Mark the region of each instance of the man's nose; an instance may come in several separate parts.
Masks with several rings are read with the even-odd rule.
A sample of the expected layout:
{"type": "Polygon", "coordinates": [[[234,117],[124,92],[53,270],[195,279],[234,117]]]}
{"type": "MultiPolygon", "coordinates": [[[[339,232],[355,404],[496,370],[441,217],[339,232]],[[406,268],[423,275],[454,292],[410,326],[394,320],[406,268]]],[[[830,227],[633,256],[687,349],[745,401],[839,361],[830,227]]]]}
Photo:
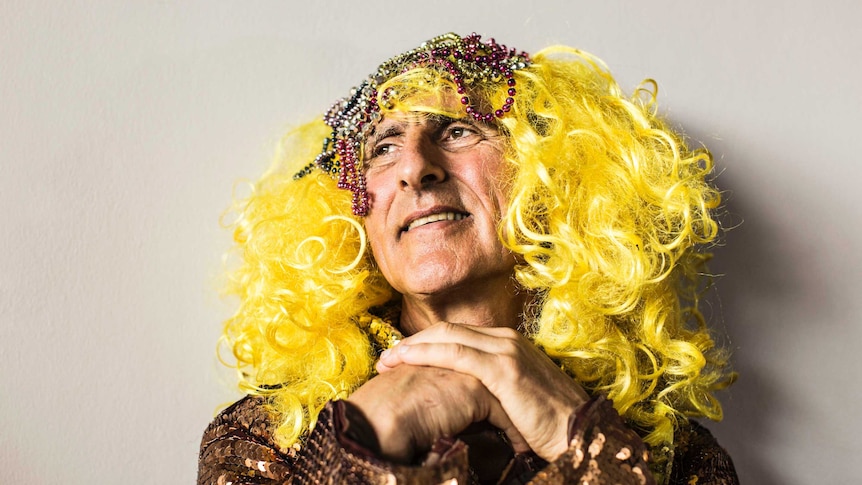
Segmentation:
{"type": "Polygon", "coordinates": [[[415,137],[407,140],[403,149],[403,154],[399,164],[399,175],[401,187],[416,190],[420,190],[434,184],[442,182],[446,179],[446,172],[443,165],[443,155],[438,148],[431,141],[424,137],[415,137]]]}

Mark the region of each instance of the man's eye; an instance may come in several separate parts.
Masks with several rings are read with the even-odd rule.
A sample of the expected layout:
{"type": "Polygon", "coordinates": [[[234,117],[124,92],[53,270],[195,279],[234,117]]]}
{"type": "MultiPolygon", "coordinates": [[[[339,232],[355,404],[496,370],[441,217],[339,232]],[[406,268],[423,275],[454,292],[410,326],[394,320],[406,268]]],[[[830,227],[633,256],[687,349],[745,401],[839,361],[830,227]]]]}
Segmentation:
{"type": "Polygon", "coordinates": [[[483,140],[482,134],[477,128],[461,123],[449,125],[440,135],[440,143],[444,146],[448,146],[452,148],[463,148],[471,146],[483,140]]]}
{"type": "Polygon", "coordinates": [[[372,153],[372,157],[376,157],[385,155],[391,152],[392,148],[392,144],[380,144],[373,149],[372,153]]]}
{"type": "Polygon", "coordinates": [[[446,136],[447,138],[455,140],[464,138],[475,134],[476,132],[470,128],[461,126],[453,126],[448,129],[446,136]]]}

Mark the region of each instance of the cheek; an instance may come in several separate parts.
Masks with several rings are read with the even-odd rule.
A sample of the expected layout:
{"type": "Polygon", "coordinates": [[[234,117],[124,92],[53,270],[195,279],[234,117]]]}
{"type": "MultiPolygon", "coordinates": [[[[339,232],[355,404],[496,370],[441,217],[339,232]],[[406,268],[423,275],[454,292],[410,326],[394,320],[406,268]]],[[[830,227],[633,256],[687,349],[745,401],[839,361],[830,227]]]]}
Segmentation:
{"type": "Polygon", "coordinates": [[[507,178],[504,168],[504,163],[499,153],[492,153],[484,155],[482,164],[470,175],[473,187],[481,187],[481,192],[480,196],[486,198],[496,211],[501,213],[507,208],[508,202],[507,178]]]}
{"type": "Polygon", "coordinates": [[[372,212],[365,218],[365,230],[369,245],[373,255],[377,260],[379,251],[382,244],[382,237],[383,233],[382,228],[382,224],[374,218],[374,212],[372,208],[372,212]]]}
{"type": "Polygon", "coordinates": [[[384,241],[386,222],[391,204],[392,200],[392,194],[382,189],[385,187],[380,177],[366,177],[367,190],[366,190],[369,200],[369,212],[364,221],[365,230],[372,252],[376,259],[380,256],[378,252],[382,246],[384,241]]]}
{"type": "Polygon", "coordinates": [[[395,182],[392,179],[391,170],[378,170],[373,173],[366,173],[364,177],[366,186],[366,192],[369,197],[369,201],[372,206],[373,211],[373,204],[386,206],[394,195],[393,187],[395,182]]]}
{"type": "Polygon", "coordinates": [[[507,190],[499,182],[494,179],[489,179],[486,171],[482,173],[477,173],[466,182],[471,188],[476,197],[492,219],[494,223],[498,223],[507,209],[509,199],[507,190]]]}
{"type": "Polygon", "coordinates": [[[384,231],[385,225],[382,218],[376,217],[380,212],[375,213],[372,205],[372,211],[365,219],[365,230],[371,255],[379,269],[388,280],[389,274],[389,269],[387,253],[387,248],[384,231]]]}

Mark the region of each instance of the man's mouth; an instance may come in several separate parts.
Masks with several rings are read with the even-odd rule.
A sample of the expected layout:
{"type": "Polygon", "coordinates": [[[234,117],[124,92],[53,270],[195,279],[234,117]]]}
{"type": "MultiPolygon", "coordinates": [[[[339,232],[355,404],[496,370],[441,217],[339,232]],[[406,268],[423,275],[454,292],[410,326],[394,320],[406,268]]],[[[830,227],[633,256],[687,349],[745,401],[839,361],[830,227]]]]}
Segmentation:
{"type": "Polygon", "coordinates": [[[470,214],[454,212],[441,212],[416,219],[403,229],[404,233],[414,228],[435,222],[447,220],[450,221],[455,221],[462,220],[470,215],[470,214]]]}

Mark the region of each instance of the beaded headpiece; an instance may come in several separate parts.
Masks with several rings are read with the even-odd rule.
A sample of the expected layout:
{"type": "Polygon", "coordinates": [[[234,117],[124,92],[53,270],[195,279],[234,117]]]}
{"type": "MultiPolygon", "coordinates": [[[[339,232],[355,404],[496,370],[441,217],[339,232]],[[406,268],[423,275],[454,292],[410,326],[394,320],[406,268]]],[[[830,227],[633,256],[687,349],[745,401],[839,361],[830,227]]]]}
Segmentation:
{"type": "Polygon", "coordinates": [[[317,168],[338,178],[337,187],[353,191],[352,209],[355,215],[366,216],[369,208],[364,176],[359,169],[361,147],[370,130],[380,118],[380,103],[387,105],[389,94],[386,90],[378,97],[378,86],[398,75],[419,67],[434,69],[450,78],[461,96],[460,103],[465,106],[465,112],[478,121],[489,123],[510,111],[516,92],[513,70],[525,68],[530,62],[528,54],[511,49],[490,39],[486,44],[480,41],[480,36],[474,33],[464,38],[450,32],[434,38],[411,50],[394,57],[381,64],[378,69],[359,85],[351,90],[350,96],[337,101],[324,116],[324,122],[332,128],[332,133],[324,142],[321,153],[308,165],[294,175],[295,179],[303,177],[317,168]],[[482,112],[468,95],[467,85],[477,82],[507,83],[508,96],[502,106],[490,112],[482,112]]]}

